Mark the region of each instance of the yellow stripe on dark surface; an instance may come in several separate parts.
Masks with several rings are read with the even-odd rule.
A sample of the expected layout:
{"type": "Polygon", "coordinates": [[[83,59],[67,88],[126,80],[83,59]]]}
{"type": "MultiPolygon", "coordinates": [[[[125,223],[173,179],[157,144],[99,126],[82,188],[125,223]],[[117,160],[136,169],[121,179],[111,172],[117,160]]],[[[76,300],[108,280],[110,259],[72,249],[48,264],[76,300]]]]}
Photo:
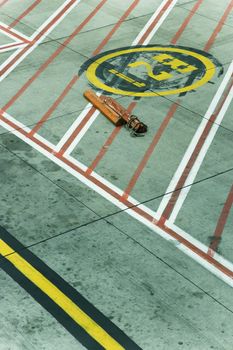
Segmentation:
{"type": "Polygon", "coordinates": [[[106,317],[92,305],[79,293],[75,289],[70,286],[59,276],[26,248],[24,247],[4,229],[0,227],[0,254],[2,257],[0,260],[0,266],[44,307],[74,336],[88,349],[95,350],[105,349],[108,350],[139,350],[140,348],[106,317]]]}

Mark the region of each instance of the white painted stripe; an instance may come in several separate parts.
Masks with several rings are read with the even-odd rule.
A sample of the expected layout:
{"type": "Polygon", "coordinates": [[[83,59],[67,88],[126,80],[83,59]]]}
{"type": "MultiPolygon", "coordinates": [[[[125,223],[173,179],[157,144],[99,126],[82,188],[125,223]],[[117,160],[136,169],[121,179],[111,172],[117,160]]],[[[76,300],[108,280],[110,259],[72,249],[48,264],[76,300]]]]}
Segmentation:
{"type": "MultiPolygon", "coordinates": [[[[204,252],[207,253],[209,249],[207,246],[199,241],[183,230],[179,227],[172,223],[168,221],[166,223],[167,226],[176,232],[182,237],[186,239],[191,243],[204,252]]],[[[230,270],[233,271],[233,263],[232,263],[217,253],[215,253],[214,258],[217,261],[230,270]]]]}
{"type": "Polygon", "coordinates": [[[223,119],[232,100],[233,96],[233,87],[232,87],[225,102],[224,103],[215,122],[212,127],[209,134],[206,139],[200,152],[187,178],[184,185],[184,188],[180,191],[178,199],[174,207],[170,217],[169,221],[174,222],[191,188],[192,183],[193,183],[200,168],[202,164],[208,150],[211,145],[220,125],[221,125],[223,119]]]}
{"type": "Polygon", "coordinates": [[[161,216],[169,201],[172,195],[172,193],[175,189],[178,182],[190,158],[190,157],[194,150],[207,124],[209,119],[214,112],[224,92],[233,72],[233,61],[229,67],[212,101],[198,128],[195,133],[182,159],[169,185],[165,192],[170,194],[165,195],[162,200],[157,211],[158,216],[161,217],[161,216]]]}
{"type": "MultiPolygon", "coordinates": [[[[10,43],[8,48],[7,46],[9,45],[2,45],[0,47],[0,53],[7,52],[18,49],[20,46],[20,48],[24,48],[27,44],[22,43],[24,44],[21,43],[23,42],[20,42],[16,45],[15,45],[10,46],[10,43]]],[[[1,70],[1,65],[0,68],[1,70]]]]}
{"type": "MultiPolygon", "coordinates": [[[[105,198],[113,203],[123,210],[127,209],[127,207],[122,203],[112,196],[107,192],[74,170],[66,164],[47,151],[43,148],[32,141],[20,133],[20,131],[14,129],[7,124],[0,120],[0,124],[8,130],[15,134],[15,135],[38,151],[43,154],[48,158],[77,178],[82,182],[97,192],[105,198]]],[[[127,213],[145,225],[164,238],[170,241],[176,242],[177,247],[185,253],[190,256],[207,269],[233,287],[233,280],[220,271],[215,267],[193,252],[188,248],[182,244],[181,244],[163,230],[157,227],[151,222],[141,216],[134,211],[130,209],[128,209],[127,213]]],[[[218,256],[219,261],[223,264],[228,264],[228,269],[232,264],[223,258],[218,256]]],[[[206,253],[207,247],[198,242],[192,237],[190,238],[201,247],[206,253]]],[[[183,232],[182,231],[182,235],[190,239],[189,235],[183,232]]],[[[107,184],[113,188],[115,187],[109,183],[107,184]]],[[[179,234],[181,234],[181,230],[179,230],[179,234]]],[[[101,178],[96,174],[99,179],[101,178]]],[[[84,169],[86,168],[84,165],[84,169]]]]}
{"type": "MultiPolygon", "coordinates": [[[[76,129],[81,123],[86,116],[90,111],[93,106],[91,105],[93,104],[88,103],[84,110],[79,115],[75,120],[71,126],[66,132],[60,140],[56,147],[57,149],[61,149],[62,147],[71,136],[76,129]]],[[[75,145],[76,141],[76,139],[74,142],[75,145]]],[[[69,153],[70,153],[73,151],[71,150],[69,153]]],[[[66,154],[68,153],[67,151],[66,154]]]]}
{"type": "MultiPolygon", "coordinates": [[[[102,177],[98,174],[93,171],[91,175],[91,176],[99,181],[105,185],[110,188],[114,191],[119,195],[121,196],[123,195],[123,191],[116,186],[111,183],[106,179],[102,177]]],[[[76,165],[84,171],[86,172],[88,169],[88,167],[73,157],[69,155],[65,157],[71,162],[76,165]]]]}
{"type": "MultiPolygon", "coordinates": [[[[8,65],[19,53],[23,50],[25,46],[20,46],[20,48],[19,49],[15,49],[17,50],[5,60],[0,66],[0,71],[1,73],[2,69],[4,69],[4,67],[8,65]]],[[[0,78],[0,83],[4,78],[3,79],[1,75],[0,78]]]]}
{"type": "MultiPolygon", "coordinates": [[[[75,120],[71,126],[63,136],[60,140],[56,147],[59,151],[62,147],[66,142],[72,135],[73,133],[90,111],[92,109],[93,105],[90,103],[88,103],[81,113],[79,115],[75,120]]],[[[90,127],[91,123],[92,124],[99,114],[99,110],[95,110],[93,114],[88,122],[85,126],[80,132],[75,139],[68,149],[67,149],[65,153],[66,155],[70,154],[79,142],[84,135],[86,128],[86,126],[90,127]]],[[[98,93],[96,94],[99,96],[102,94],[98,93]]]]}
{"type": "MultiPolygon", "coordinates": [[[[13,117],[8,113],[0,110],[0,114],[4,116],[7,119],[13,123],[17,126],[18,130],[22,130],[21,129],[27,132],[27,133],[31,133],[29,132],[33,129],[31,129],[13,117]]],[[[38,139],[38,140],[42,142],[49,147],[53,149],[55,148],[55,145],[51,143],[51,142],[44,138],[40,135],[36,134],[34,134],[34,137],[38,139]]]]}
{"type": "MultiPolygon", "coordinates": [[[[87,105],[82,112],[77,118],[61,139],[58,144],[61,149],[72,134],[82,121],[83,119],[89,111],[90,107],[90,104],[87,105]]],[[[98,110],[97,110],[88,123],[83,127],[82,131],[73,142],[65,152],[66,155],[71,154],[75,147],[76,147],[100,113],[98,110]]],[[[168,1],[169,0],[164,0],[162,3],[152,16],[147,23],[143,28],[131,45],[137,45],[150,26],[168,1]]],[[[162,24],[171,11],[173,7],[174,7],[178,0],[174,0],[165,12],[157,24],[152,30],[153,35],[149,35],[144,41],[143,44],[148,44],[148,43],[162,24]]],[[[100,96],[100,94],[97,95],[100,96]]]]}
{"type": "Polygon", "coordinates": [[[233,279],[222,272],[209,262],[205,260],[200,258],[198,254],[196,254],[190,250],[185,246],[181,244],[180,244],[176,247],[190,257],[209,271],[213,274],[231,287],[233,288],[233,279]]]}
{"type": "MultiPolygon", "coordinates": [[[[63,10],[70,2],[70,0],[66,0],[48,19],[36,30],[30,38],[30,40],[34,40],[36,36],[44,30],[49,23],[53,21],[53,20],[59,13],[63,11],[63,10]]],[[[81,0],[76,0],[64,13],[64,14],[59,17],[60,18],[56,20],[55,25],[50,27],[46,32],[46,36],[47,35],[64,19],[77,5],[81,0]]],[[[44,34],[43,39],[45,36],[44,34]]]]}
{"type": "MultiPolygon", "coordinates": [[[[123,196],[124,192],[123,190],[122,190],[118,187],[114,185],[105,178],[104,178],[94,171],[91,174],[91,176],[99,181],[112,190],[116,192],[119,196],[123,196]]],[[[142,204],[140,204],[140,202],[134,198],[130,196],[129,195],[128,200],[131,204],[132,202],[132,206],[136,206],[141,209],[145,212],[152,216],[155,220],[156,220],[160,219],[156,216],[156,212],[155,212],[149,208],[142,204]]],[[[88,167],[73,157],[69,155],[67,155],[66,158],[67,159],[84,171],[86,172],[88,169],[88,167]]]]}
{"type": "MultiPolygon", "coordinates": [[[[53,29],[61,22],[61,20],[65,18],[69,13],[81,0],[76,0],[69,9],[67,9],[55,23],[49,27],[41,37],[13,64],[9,67],[9,68],[5,73],[1,75],[0,80],[0,82],[8,76],[25,58],[43,41],[46,36],[50,34],[53,29]]],[[[71,0],[67,0],[59,9],[46,20],[43,24],[30,38],[30,40],[32,40],[42,31],[43,31],[47,24],[53,20],[59,12],[61,12],[70,1],[71,0]]],[[[10,62],[9,58],[0,68],[1,69],[2,69],[10,62]]]]}
{"type": "MultiPolygon", "coordinates": [[[[161,17],[154,28],[153,29],[144,41],[143,44],[143,45],[147,45],[153,37],[162,24],[178,1],[179,0],[173,0],[161,17]]],[[[148,29],[153,22],[160,13],[168,1],[166,0],[164,0],[161,4],[157,10],[146,25],[143,29],[143,32],[139,33],[138,37],[136,38],[132,44],[133,45],[137,45],[137,43],[139,43],[144,34],[148,29]]]]}
{"type": "MultiPolygon", "coordinates": [[[[41,153],[59,166],[74,176],[83,183],[95,191],[115,205],[122,210],[127,210],[126,213],[138,220],[140,222],[144,224],[166,240],[174,242],[176,246],[186,254],[203,266],[208,270],[232,287],[233,287],[233,280],[213,265],[209,263],[201,257],[196,253],[176,240],[163,230],[157,227],[150,221],[137,213],[133,210],[128,208],[120,201],[88,179],[73,169],[62,161],[46,150],[37,144],[20,133],[20,131],[14,129],[7,124],[0,120],[0,124],[5,128],[10,131],[14,134],[19,138],[41,153]]],[[[199,242],[198,245],[205,253],[207,251],[207,247],[199,242]]],[[[183,232],[179,229],[179,234],[185,236],[186,238],[190,238],[189,235],[183,232]]],[[[221,258],[221,263],[224,265],[225,259],[221,258]]],[[[198,242],[191,236],[192,242],[198,242]]],[[[228,269],[231,263],[227,261],[228,269]]]]}
{"type": "Polygon", "coordinates": [[[15,40],[13,41],[17,41],[19,40],[18,36],[19,36],[24,39],[28,41],[30,40],[29,37],[25,35],[13,28],[11,28],[7,25],[4,23],[0,21],[0,25],[4,28],[7,30],[5,30],[1,28],[0,29],[1,32],[9,37],[10,38],[15,40]]]}

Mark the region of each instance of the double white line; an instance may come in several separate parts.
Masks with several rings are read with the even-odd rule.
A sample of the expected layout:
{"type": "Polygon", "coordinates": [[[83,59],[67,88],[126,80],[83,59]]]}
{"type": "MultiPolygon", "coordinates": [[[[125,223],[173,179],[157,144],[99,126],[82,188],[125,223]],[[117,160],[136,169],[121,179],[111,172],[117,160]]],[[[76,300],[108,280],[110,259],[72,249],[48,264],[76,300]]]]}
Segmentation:
{"type": "MultiPolygon", "coordinates": [[[[232,61],[226,73],[224,78],[199,126],[184,155],[165,193],[170,193],[169,195],[165,195],[162,200],[158,209],[157,214],[160,217],[168,204],[174,190],[175,190],[179,180],[183,173],[191,156],[193,153],[200,139],[207,124],[210,123],[209,119],[215,111],[226,88],[229,82],[232,77],[233,71],[233,61],[232,61]]],[[[185,182],[184,187],[180,192],[178,199],[173,209],[169,219],[169,223],[174,223],[179,212],[189,192],[206,154],[215,136],[218,129],[222,122],[226,112],[232,100],[233,96],[233,89],[232,87],[219,113],[217,118],[213,124],[211,129],[192,168],[185,182]]]]}
{"type": "MultiPolygon", "coordinates": [[[[162,24],[178,1],[179,0],[164,0],[149,20],[142,30],[130,45],[134,46],[139,44],[143,45],[147,45],[153,37],[162,24]],[[169,3],[170,3],[158,21],[155,26],[154,25],[150,31],[150,27],[163,10],[163,8],[169,3]],[[142,39],[148,31],[148,35],[142,40],[142,39]]],[[[89,102],[71,126],[64,135],[56,146],[56,150],[59,151],[64,145],[70,137],[86,116],[90,111],[93,106],[89,102]]],[[[92,124],[96,119],[100,113],[97,109],[95,111],[71,144],[70,145],[65,152],[64,155],[70,155],[74,149],[88,130],[92,124]]]]}

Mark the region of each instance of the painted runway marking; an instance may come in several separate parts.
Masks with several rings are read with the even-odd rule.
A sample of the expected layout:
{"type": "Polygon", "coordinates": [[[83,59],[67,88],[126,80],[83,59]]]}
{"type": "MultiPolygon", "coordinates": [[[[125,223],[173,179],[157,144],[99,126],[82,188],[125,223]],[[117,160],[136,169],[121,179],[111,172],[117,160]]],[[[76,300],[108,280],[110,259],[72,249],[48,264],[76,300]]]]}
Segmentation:
{"type": "Polygon", "coordinates": [[[210,37],[204,49],[205,51],[209,51],[209,50],[211,47],[216,38],[223,26],[226,20],[233,8],[233,0],[231,0],[224,13],[217,25],[214,31],[210,37]]]}
{"type": "Polygon", "coordinates": [[[174,222],[180,210],[187,195],[191,188],[191,186],[182,189],[182,187],[193,182],[208,150],[229,106],[232,99],[232,88],[228,93],[223,105],[221,107],[221,98],[232,77],[233,71],[233,60],[226,73],[224,78],[217,91],[208,109],[186,151],[179,166],[172,179],[165,193],[172,193],[174,194],[165,195],[159,206],[157,213],[163,221],[169,218],[169,222],[174,222]],[[216,113],[215,113],[219,105],[220,103],[221,109],[216,113]],[[180,187],[181,191],[177,191],[180,187]],[[205,140],[203,137],[205,134],[205,140]]]}
{"type": "Polygon", "coordinates": [[[163,120],[151,143],[142,159],[134,173],[129,182],[124,192],[124,198],[128,198],[128,197],[135,185],[142,172],[150,158],[163,133],[169,122],[176,112],[178,107],[179,107],[179,101],[176,105],[172,104],[172,105],[168,112],[166,116],[163,120]]]}
{"type": "Polygon", "coordinates": [[[90,59],[80,68],[80,72],[86,71],[86,77],[93,87],[101,91],[109,92],[118,95],[142,97],[165,96],[172,94],[180,94],[185,92],[194,90],[205,84],[212,79],[216,72],[216,66],[215,59],[209,55],[193,48],[177,46],[165,46],[155,45],[141,46],[137,47],[127,47],[119,49],[110,50],[90,59]],[[122,61],[130,61],[126,66],[122,66],[122,61]],[[109,79],[115,76],[119,79],[109,79]],[[160,73],[155,74],[156,70],[160,73]],[[141,71],[136,68],[140,67],[141,71]],[[186,83],[190,80],[190,84],[186,83]]]}
{"type": "Polygon", "coordinates": [[[171,44],[176,44],[178,40],[179,40],[185,29],[199,8],[201,4],[202,4],[204,0],[198,0],[194,5],[189,14],[186,18],[182,24],[179,29],[174,36],[171,41],[171,44]]]}
{"type": "Polygon", "coordinates": [[[1,0],[0,3],[0,8],[2,6],[10,0],[1,0]]]}
{"type": "Polygon", "coordinates": [[[149,227],[155,232],[168,240],[172,240],[176,242],[178,248],[184,251],[204,266],[231,286],[233,286],[233,271],[232,264],[220,256],[216,254],[214,259],[207,254],[208,248],[180,229],[174,226],[170,229],[168,225],[163,225],[159,224],[157,215],[149,209],[135,201],[130,197],[126,200],[122,199],[122,191],[117,188],[95,173],[93,172],[90,177],[85,173],[87,168],[69,156],[59,156],[54,149],[37,137],[30,137],[29,133],[23,129],[17,130],[17,124],[4,117],[4,113],[1,114],[1,124],[8,130],[9,130],[24,141],[33,147],[73,175],[85,184],[119,207],[120,210],[124,210],[130,215],[149,227]],[[139,205],[137,207],[130,208],[135,205],[139,205]]]}
{"type": "MultiPolygon", "coordinates": [[[[207,121],[203,120],[196,132],[177,169],[165,193],[170,193],[174,191],[177,185],[181,175],[183,173],[189,158],[193,154],[193,150],[194,150],[198,142],[199,138],[203,131],[206,126],[207,121]]],[[[231,0],[225,11],[223,15],[220,19],[215,29],[207,42],[205,46],[205,50],[209,50],[213,44],[223,25],[227,18],[227,17],[232,9],[233,0],[231,0]]],[[[225,78],[222,82],[219,89],[211,103],[208,109],[204,118],[210,118],[214,110],[217,106],[217,104],[223,94],[231,74],[225,75],[225,78]],[[224,80],[227,78],[226,84],[224,86],[224,80]],[[216,102],[217,98],[219,100],[216,102]]],[[[157,212],[161,218],[165,209],[168,205],[171,199],[171,195],[166,195],[161,202],[157,212]]],[[[174,222],[179,210],[177,206],[177,211],[174,213],[172,221],[174,222]]],[[[169,212],[169,216],[173,213],[169,212]]],[[[184,201],[181,200],[182,205],[184,201]]],[[[190,186],[189,190],[192,188],[190,186]]]]}
{"type": "Polygon", "coordinates": [[[49,312],[78,340],[89,350],[142,350],[133,341],[81,295],[77,290],[73,288],[51,269],[46,264],[27,249],[18,241],[10,235],[7,231],[0,227],[0,257],[0,265],[4,271],[8,274],[38,302],[49,312]]]}
{"type": "MultiPolygon", "coordinates": [[[[65,153],[66,155],[71,154],[73,150],[81,140],[82,138],[96,119],[100,113],[99,111],[92,107],[92,106],[89,102],[84,109],[59,142],[57,147],[62,149],[69,139],[73,142],[66,148],[65,153]],[[73,136],[75,132],[75,137],[73,136]],[[76,131],[80,131],[77,133],[76,131]]],[[[154,35],[174,7],[178,0],[164,0],[162,3],[149,20],[132,43],[132,47],[139,44],[148,44],[151,37],[151,31],[154,35]]],[[[97,54],[97,52],[94,53],[97,54]]]]}
{"type": "Polygon", "coordinates": [[[9,26],[2,22],[0,22],[0,31],[4,34],[8,36],[10,38],[16,41],[28,43],[30,42],[30,39],[25,35],[15,29],[9,27],[9,26]]]}
{"type": "Polygon", "coordinates": [[[225,202],[218,220],[216,228],[212,239],[209,247],[208,254],[212,256],[214,256],[214,255],[220,244],[224,228],[226,224],[228,217],[230,213],[231,208],[233,204],[233,184],[232,186],[225,202]]]}
{"type": "Polygon", "coordinates": [[[143,29],[138,35],[135,39],[132,44],[132,46],[139,45],[147,45],[151,40],[157,31],[159,29],[173,9],[178,1],[179,0],[163,0],[161,4],[152,16],[143,29]]]}
{"type": "Polygon", "coordinates": [[[70,90],[78,80],[78,76],[76,74],[69,82],[66,86],[65,88],[52,105],[47,111],[41,118],[33,128],[30,133],[32,135],[38,132],[38,131],[42,126],[49,118],[51,115],[56,109],[65,97],[69,92],[70,90]]]}
{"type": "MultiPolygon", "coordinates": [[[[143,170],[150,158],[157,144],[156,140],[161,138],[176,110],[177,106],[180,102],[178,99],[176,102],[171,105],[170,110],[172,112],[168,112],[168,115],[164,119],[161,125],[156,133],[152,142],[145,153],[143,158],[138,166],[135,171],[129,182],[129,188],[126,189],[124,195],[127,199],[127,197],[133,188],[140,176],[143,170]],[[160,132],[162,128],[162,133],[160,132]]],[[[189,15],[185,19],[171,41],[174,45],[182,34],[189,23],[191,19],[196,12],[203,1],[203,0],[197,2],[191,10],[189,15]]],[[[93,164],[96,166],[106,153],[108,149],[102,147],[96,157],[93,161],[90,167],[92,170],[93,164]]],[[[109,137],[109,141],[112,143],[117,136],[121,129],[122,128],[116,128],[109,137]]],[[[146,37],[145,39],[145,43],[149,43],[146,37]]],[[[107,139],[106,146],[110,146],[107,139]]],[[[88,173],[92,173],[89,170],[88,173]]]]}
{"type": "Polygon", "coordinates": [[[190,256],[200,264],[217,276],[229,285],[233,287],[233,265],[228,261],[222,257],[217,255],[213,258],[207,254],[208,247],[198,241],[191,236],[190,235],[174,225],[169,227],[169,222],[165,225],[159,223],[156,213],[155,213],[143,205],[141,205],[136,201],[132,201],[130,196],[126,201],[122,196],[122,191],[115,187],[97,174],[93,173],[89,176],[86,174],[85,167],[71,157],[60,156],[52,149],[41,141],[35,138],[30,136],[24,129],[16,130],[16,126],[1,114],[0,119],[0,124],[5,128],[44,155],[59,166],[61,167],[108,200],[117,206],[120,210],[125,212],[142,223],[167,240],[172,241],[176,244],[177,248],[183,251],[190,256]]]}
{"type": "MultiPolygon", "coordinates": [[[[28,45],[24,49],[19,50],[6,61],[5,64],[0,67],[0,82],[8,76],[29,54],[43,41],[46,36],[50,34],[55,27],[64,19],[81,0],[67,0],[63,5],[59,7],[60,8],[48,18],[40,27],[29,39],[30,41],[28,45]]],[[[16,96],[6,106],[6,110],[15,100],[16,96]]],[[[13,29],[7,29],[11,31],[16,31],[13,29]]]]}
{"type": "MultiPolygon", "coordinates": [[[[119,29],[121,25],[124,21],[135,8],[138,4],[140,0],[134,0],[127,10],[124,13],[110,31],[97,47],[91,55],[95,55],[99,53],[102,49],[109,41],[117,30],[119,29]]],[[[60,103],[66,95],[78,80],[79,80],[80,76],[76,75],[75,75],[70,82],[66,87],[62,93],[53,104],[41,119],[36,125],[34,129],[36,132],[40,129],[43,124],[51,115],[51,114],[54,110],[60,103]]],[[[60,141],[56,148],[57,150],[61,149],[62,151],[63,144],[63,140],[68,139],[71,135],[68,130],[60,141]]]]}
{"type": "Polygon", "coordinates": [[[19,47],[21,47],[26,45],[28,45],[23,42],[16,42],[14,43],[3,45],[0,46],[0,53],[5,52],[6,52],[17,49],[19,47]]]}
{"type": "Polygon", "coordinates": [[[34,0],[34,2],[20,15],[8,26],[11,28],[15,27],[17,24],[31,12],[36,8],[36,6],[40,4],[42,0],[34,0]]]}

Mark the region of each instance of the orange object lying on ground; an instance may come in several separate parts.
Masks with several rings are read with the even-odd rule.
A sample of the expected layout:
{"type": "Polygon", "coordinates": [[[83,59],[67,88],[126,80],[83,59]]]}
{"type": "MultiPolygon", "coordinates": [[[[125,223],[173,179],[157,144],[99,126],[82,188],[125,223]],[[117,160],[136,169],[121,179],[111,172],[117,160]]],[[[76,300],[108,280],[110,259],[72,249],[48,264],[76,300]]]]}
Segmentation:
{"type": "Polygon", "coordinates": [[[95,108],[96,108],[111,121],[114,125],[118,126],[126,124],[126,126],[130,129],[133,135],[144,134],[147,130],[147,126],[138,119],[135,115],[131,115],[128,111],[115,100],[113,98],[102,95],[100,96],[96,95],[92,90],[86,90],[84,93],[84,97],[90,102],[92,103],[95,108]]]}

